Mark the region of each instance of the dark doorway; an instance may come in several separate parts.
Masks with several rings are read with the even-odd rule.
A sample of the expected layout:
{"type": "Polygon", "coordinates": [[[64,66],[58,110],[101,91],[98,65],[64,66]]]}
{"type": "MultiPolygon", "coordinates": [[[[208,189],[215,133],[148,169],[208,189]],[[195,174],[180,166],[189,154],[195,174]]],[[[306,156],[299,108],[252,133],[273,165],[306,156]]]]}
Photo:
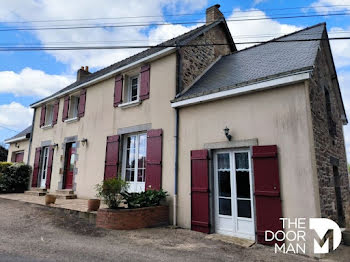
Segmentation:
{"type": "Polygon", "coordinates": [[[74,143],[68,143],[66,144],[65,165],[64,184],[64,189],[72,189],[73,187],[73,180],[75,165],[76,144],[76,143],[77,142],[72,142],[74,143]]]}
{"type": "Polygon", "coordinates": [[[343,209],[341,193],[340,180],[338,168],[337,166],[333,166],[334,183],[336,200],[337,215],[338,219],[338,224],[340,227],[344,227],[345,225],[345,218],[343,209]]]}

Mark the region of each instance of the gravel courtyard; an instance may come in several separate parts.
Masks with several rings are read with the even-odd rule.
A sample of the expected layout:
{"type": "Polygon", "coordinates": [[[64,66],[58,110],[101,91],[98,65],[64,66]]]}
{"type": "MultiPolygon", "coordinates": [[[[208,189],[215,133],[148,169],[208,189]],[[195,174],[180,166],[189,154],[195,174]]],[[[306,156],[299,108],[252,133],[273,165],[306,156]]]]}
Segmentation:
{"type": "Polygon", "coordinates": [[[181,229],[160,228],[129,231],[112,231],[100,229],[74,217],[60,215],[47,208],[15,201],[0,199],[0,261],[106,261],[241,261],[315,261],[311,259],[301,256],[274,254],[273,249],[260,245],[256,245],[250,248],[245,248],[215,240],[205,239],[203,234],[181,229]]]}

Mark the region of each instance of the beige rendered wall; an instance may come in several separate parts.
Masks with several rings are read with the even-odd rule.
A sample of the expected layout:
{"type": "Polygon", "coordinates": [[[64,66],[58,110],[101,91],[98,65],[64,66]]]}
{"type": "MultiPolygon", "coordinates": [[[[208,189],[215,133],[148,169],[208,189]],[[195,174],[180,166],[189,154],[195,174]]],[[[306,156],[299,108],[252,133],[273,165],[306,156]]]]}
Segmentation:
{"type": "Polygon", "coordinates": [[[78,197],[85,198],[95,197],[95,191],[94,186],[103,180],[106,144],[106,136],[117,134],[117,129],[121,128],[150,123],[153,129],[163,128],[163,158],[162,187],[173,196],[174,144],[174,124],[175,114],[170,105],[170,100],[174,98],[176,87],[176,55],[172,54],[151,63],[150,78],[150,98],[142,102],[142,104],[132,107],[122,109],[113,107],[114,84],[114,77],[90,87],[87,89],[85,115],[79,121],[71,123],[62,123],[63,99],[61,97],[59,109],[58,122],[53,128],[47,129],[43,129],[39,127],[40,109],[36,110],[30,163],[33,164],[34,160],[35,148],[40,146],[42,141],[51,140],[52,144],[59,144],[58,150],[54,153],[52,177],[51,180],[51,190],[58,190],[58,182],[62,180],[62,174],[59,174],[59,169],[63,164],[63,149],[61,145],[65,137],[74,136],[78,136],[78,141],[87,137],[88,143],[84,146],[81,144],[77,150],[78,156],[77,164],[78,172],[75,178],[77,185],[76,192],[78,197]]]}
{"type": "Polygon", "coordinates": [[[278,88],[206,103],[180,109],[179,180],[178,205],[178,224],[190,229],[191,221],[190,183],[191,175],[190,150],[203,149],[205,143],[222,142],[227,141],[223,131],[227,125],[235,141],[257,138],[259,145],[278,145],[278,150],[283,217],[294,218],[320,217],[319,202],[314,198],[318,194],[316,174],[312,165],[314,155],[312,149],[311,117],[308,99],[308,87],[306,82],[290,86],[278,88]]]}
{"type": "Polygon", "coordinates": [[[12,153],[20,151],[24,151],[24,157],[23,159],[24,163],[27,163],[28,157],[29,143],[29,139],[24,140],[13,143],[10,143],[8,150],[8,154],[7,161],[11,163],[12,153]]]}

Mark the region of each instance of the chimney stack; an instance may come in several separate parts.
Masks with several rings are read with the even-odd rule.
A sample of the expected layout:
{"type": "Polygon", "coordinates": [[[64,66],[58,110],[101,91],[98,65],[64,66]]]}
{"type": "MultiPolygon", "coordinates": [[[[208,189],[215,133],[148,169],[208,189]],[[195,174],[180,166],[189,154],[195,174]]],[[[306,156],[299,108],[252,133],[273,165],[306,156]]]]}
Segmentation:
{"type": "Polygon", "coordinates": [[[88,66],[85,66],[85,69],[84,66],[82,66],[77,72],[77,81],[79,81],[83,79],[92,73],[89,72],[89,70],[88,66]]]}
{"type": "Polygon", "coordinates": [[[220,10],[219,11],[220,6],[221,5],[217,4],[206,9],[206,24],[209,24],[217,20],[222,17],[224,17],[220,10]]]}

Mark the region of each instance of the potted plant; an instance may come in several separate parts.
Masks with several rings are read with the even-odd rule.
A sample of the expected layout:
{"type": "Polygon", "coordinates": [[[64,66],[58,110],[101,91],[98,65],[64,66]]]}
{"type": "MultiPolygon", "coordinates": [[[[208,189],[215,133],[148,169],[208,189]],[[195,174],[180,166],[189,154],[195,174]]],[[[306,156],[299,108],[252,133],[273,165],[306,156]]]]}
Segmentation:
{"type": "Polygon", "coordinates": [[[54,195],[47,194],[45,197],[45,205],[54,204],[56,200],[56,196],[54,195]]]}
{"type": "Polygon", "coordinates": [[[111,179],[104,180],[101,184],[96,185],[97,195],[98,198],[102,198],[108,207],[108,208],[113,209],[117,209],[123,200],[119,193],[126,191],[128,188],[128,183],[120,178],[113,178],[111,179]]]}
{"type": "Polygon", "coordinates": [[[93,211],[97,211],[99,209],[100,205],[100,199],[89,199],[88,202],[88,210],[89,212],[93,211]]]}

